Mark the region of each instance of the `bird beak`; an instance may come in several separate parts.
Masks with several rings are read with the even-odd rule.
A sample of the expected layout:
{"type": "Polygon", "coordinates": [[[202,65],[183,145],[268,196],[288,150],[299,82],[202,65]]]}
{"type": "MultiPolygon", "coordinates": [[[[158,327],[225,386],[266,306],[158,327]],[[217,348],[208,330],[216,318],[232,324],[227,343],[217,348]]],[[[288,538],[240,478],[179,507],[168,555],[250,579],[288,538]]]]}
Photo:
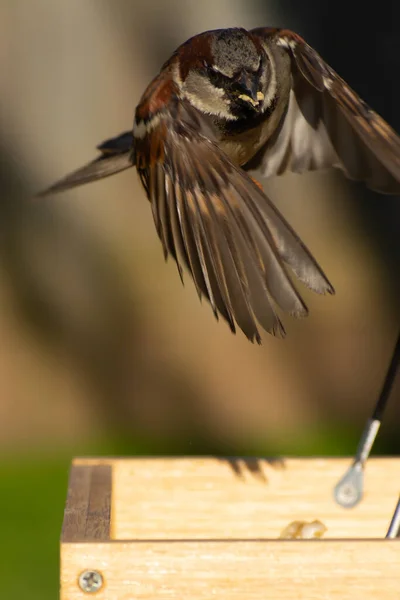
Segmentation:
{"type": "Polygon", "coordinates": [[[264,95],[263,93],[259,91],[256,96],[256,100],[252,97],[246,94],[241,94],[237,97],[240,99],[251,104],[254,107],[258,107],[260,103],[264,100],[264,95]]]}
{"type": "Polygon", "coordinates": [[[258,90],[258,84],[257,80],[244,71],[242,71],[240,79],[238,80],[238,84],[242,92],[238,97],[240,99],[250,104],[252,107],[257,108],[264,99],[264,94],[258,90]]]}

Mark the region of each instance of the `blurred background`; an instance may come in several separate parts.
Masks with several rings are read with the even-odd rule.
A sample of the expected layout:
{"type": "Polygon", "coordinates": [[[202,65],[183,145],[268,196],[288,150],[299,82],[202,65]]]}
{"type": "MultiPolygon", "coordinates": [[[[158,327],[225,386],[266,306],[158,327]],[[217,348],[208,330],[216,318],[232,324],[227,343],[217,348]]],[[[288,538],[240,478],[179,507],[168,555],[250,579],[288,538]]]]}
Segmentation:
{"type": "MultiPolygon", "coordinates": [[[[188,275],[183,289],[171,260],[165,265],[148,203],[133,171],[45,200],[32,200],[32,194],[93,157],[96,144],[130,127],[135,107],[147,83],[180,42],[203,30],[220,27],[273,25],[292,28],[306,38],[355,90],[399,132],[400,4],[395,0],[381,0],[373,9],[361,1],[227,0],[71,0],[0,0],[0,515],[0,567],[2,592],[8,600],[56,598],[58,591],[58,543],[70,461],[74,455],[209,454],[227,455],[352,454],[365,421],[379,393],[399,329],[400,198],[378,196],[332,172],[280,178],[265,182],[265,189],[320,262],[336,289],[336,297],[317,297],[302,288],[311,316],[301,321],[284,318],[287,335],[285,342],[264,334],[262,347],[252,346],[240,333],[234,338],[223,321],[217,324],[207,303],[200,304],[188,275]]],[[[398,382],[375,450],[381,453],[399,453],[400,389],[398,382]]]]}

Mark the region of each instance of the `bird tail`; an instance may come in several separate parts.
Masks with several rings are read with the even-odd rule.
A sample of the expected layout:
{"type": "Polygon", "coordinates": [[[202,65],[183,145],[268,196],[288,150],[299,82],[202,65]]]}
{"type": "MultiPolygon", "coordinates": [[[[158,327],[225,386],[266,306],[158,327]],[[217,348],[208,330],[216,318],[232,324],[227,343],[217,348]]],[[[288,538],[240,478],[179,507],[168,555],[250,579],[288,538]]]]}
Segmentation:
{"type": "Polygon", "coordinates": [[[107,140],[100,144],[97,148],[101,153],[97,158],[91,161],[82,167],[72,172],[37,194],[38,198],[63,191],[94,181],[105,178],[134,166],[135,162],[133,147],[133,137],[132,132],[125,132],[116,137],[107,140]]]}

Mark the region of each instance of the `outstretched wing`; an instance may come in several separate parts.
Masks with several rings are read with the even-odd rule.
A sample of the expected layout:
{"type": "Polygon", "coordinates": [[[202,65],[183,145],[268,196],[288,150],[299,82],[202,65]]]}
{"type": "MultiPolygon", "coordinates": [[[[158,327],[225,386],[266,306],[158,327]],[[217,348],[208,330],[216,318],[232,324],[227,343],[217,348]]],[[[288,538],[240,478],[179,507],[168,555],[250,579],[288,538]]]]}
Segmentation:
{"type": "Polygon", "coordinates": [[[349,178],[365,182],[370,188],[383,193],[400,194],[400,138],[392,128],[360,98],[338,74],[298,35],[287,29],[259,28],[251,31],[267,43],[272,41],[289,53],[291,58],[293,83],[287,111],[277,131],[251,162],[249,167],[261,170],[266,177],[290,171],[298,173],[333,166],[342,169],[349,178]]]}
{"type": "Polygon", "coordinates": [[[69,174],[38,194],[41,197],[56,193],[107,177],[134,166],[134,159],[132,151],[133,145],[133,136],[131,131],[107,140],[98,146],[97,148],[101,153],[97,158],[80,168],[69,174]]]}
{"type": "Polygon", "coordinates": [[[296,316],[307,315],[307,310],[287,273],[285,263],[290,266],[298,278],[318,293],[333,292],[333,288],[307,249],[262,191],[243,170],[235,166],[205,131],[205,120],[195,109],[181,100],[171,100],[150,124],[145,135],[141,129],[135,141],[136,166],[152,206],[155,225],[166,255],[171,254],[177,262],[180,274],[184,263],[192,276],[200,298],[203,294],[210,302],[215,315],[221,314],[235,332],[235,321],[250,340],[261,342],[256,322],[269,332],[283,336],[284,330],[275,310],[275,305],[296,316]]]}

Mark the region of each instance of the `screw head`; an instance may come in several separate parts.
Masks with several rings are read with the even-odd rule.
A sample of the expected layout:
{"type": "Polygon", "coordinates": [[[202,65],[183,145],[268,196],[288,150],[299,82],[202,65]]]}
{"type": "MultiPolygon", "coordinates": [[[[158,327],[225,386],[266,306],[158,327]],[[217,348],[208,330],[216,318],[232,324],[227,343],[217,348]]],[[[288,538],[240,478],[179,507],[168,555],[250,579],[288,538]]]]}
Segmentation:
{"type": "Polygon", "coordinates": [[[97,571],[90,570],[86,570],[79,575],[78,581],[79,587],[86,593],[94,593],[100,590],[103,585],[103,578],[101,574],[97,571]]]}

